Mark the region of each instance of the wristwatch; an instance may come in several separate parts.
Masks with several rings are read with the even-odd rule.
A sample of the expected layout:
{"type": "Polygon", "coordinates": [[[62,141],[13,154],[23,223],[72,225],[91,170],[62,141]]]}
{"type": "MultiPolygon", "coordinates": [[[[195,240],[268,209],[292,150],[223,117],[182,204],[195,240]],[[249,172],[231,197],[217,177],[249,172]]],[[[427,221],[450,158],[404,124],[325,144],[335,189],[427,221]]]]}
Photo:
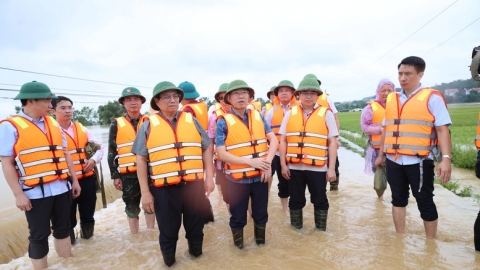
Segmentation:
{"type": "Polygon", "coordinates": [[[442,158],[446,158],[450,160],[452,159],[452,156],[450,154],[449,154],[442,155],[442,158]]]}

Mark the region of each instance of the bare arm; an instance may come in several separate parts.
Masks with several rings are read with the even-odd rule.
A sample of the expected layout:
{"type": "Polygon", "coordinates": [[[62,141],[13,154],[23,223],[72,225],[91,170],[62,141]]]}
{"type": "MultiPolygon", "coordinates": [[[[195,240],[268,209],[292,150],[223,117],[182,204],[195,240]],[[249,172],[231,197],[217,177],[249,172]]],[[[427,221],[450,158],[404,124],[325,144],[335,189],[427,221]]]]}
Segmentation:
{"type": "MultiPolygon", "coordinates": [[[[447,154],[451,154],[451,140],[448,126],[444,125],[442,126],[436,126],[435,128],[438,138],[438,143],[440,147],[442,154],[446,155],[447,154]]],[[[439,175],[441,183],[446,183],[450,181],[451,173],[451,160],[447,158],[443,158],[439,164],[437,170],[437,174],[439,175]]]]}
{"type": "Polygon", "coordinates": [[[214,167],[212,162],[213,156],[213,144],[210,144],[207,149],[205,149],[202,153],[202,160],[204,165],[204,169],[205,173],[206,173],[204,186],[207,193],[207,197],[208,197],[215,187],[213,180],[213,175],[214,167]]]}
{"type": "Polygon", "coordinates": [[[285,135],[281,135],[280,142],[280,147],[279,151],[280,157],[279,155],[280,160],[282,175],[285,179],[290,180],[290,172],[288,167],[286,163],[286,154],[287,144],[286,137],[285,135]]]}
{"type": "Polygon", "coordinates": [[[73,163],[71,157],[66,148],[63,148],[63,150],[68,167],[69,172],[71,176],[72,184],[72,196],[74,199],[78,197],[80,195],[81,191],[80,185],[79,185],[77,177],[75,172],[73,163]]]}
{"type": "Polygon", "coordinates": [[[335,169],[337,154],[337,140],[338,136],[336,136],[328,138],[328,160],[329,164],[326,176],[327,177],[326,181],[328,182],[332,182],[336,180],[336,176],[335,169]]]}
{"type": "Polygon", "coordinates": [[[383,162],[384,150],[385,134],[385,130],[383,127],[381,130],[381,140],[379,152],[378,156],[375,162],[375,166],[377,167],[380,166],[384,166],[383,162]]]}
{"type": "Polygon", "coordinates": [[[240,164],[247,165],[251,167],[263,170],[267,170],[270,168],[271,162],[268,162],[266,159],[262,158],[247,158],[236,156],[230,153],[226,150],[225,146],[220,146],[216,148],[219,159],[227,163],[236,164],[240,164]]]}
{"type": "Polygon", "coordinates": [[[142,208],[146,211],[151,213],[155,212],[154,211],[153,197],[150,191],[148,183],[148,169],[147,164],[148,160],[146,156],[138,155],[137,153],[136,157],[137,167],[137,175],[140,187],[142,200],[142,208]]]}

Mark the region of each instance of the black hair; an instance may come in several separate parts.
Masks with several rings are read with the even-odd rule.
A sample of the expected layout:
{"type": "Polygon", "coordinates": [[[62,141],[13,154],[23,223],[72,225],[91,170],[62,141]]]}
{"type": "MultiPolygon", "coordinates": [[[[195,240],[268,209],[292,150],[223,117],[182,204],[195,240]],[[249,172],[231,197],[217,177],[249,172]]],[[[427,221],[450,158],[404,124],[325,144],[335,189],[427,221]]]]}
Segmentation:
{"type": "Polygon", "coordinates": [[[57,99],[52,99],[52,102],[51,102],[53,109],[57,110],[56,109],[56,107],[59,102],[64,101],[69,101],[73,106],[73,104],[72,100],[64,96],[57,96],[57,99]]]}
{"type": "Polygon", "coordinates": [[[405,58],[399,63],[397,68],[399,69],[401,65],[410,65],[414,67],[417,72],[417,73],[424,72],[425,70],[426,65],[425,61],[421,58],[416,56],[410,56],[406,58],[405,58]]]}

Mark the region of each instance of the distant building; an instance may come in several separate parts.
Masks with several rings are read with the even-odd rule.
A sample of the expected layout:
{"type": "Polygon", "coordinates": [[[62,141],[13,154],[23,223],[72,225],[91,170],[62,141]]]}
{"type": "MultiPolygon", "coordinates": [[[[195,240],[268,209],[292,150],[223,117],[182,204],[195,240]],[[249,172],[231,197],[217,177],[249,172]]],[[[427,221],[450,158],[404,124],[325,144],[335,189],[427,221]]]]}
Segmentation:
{"type": "Polygon", "coordinates": [[[456,93],[460,90],[456,89],[446,89],[445,92],[445,96],[454,96],[455,94],[456,93]]]}

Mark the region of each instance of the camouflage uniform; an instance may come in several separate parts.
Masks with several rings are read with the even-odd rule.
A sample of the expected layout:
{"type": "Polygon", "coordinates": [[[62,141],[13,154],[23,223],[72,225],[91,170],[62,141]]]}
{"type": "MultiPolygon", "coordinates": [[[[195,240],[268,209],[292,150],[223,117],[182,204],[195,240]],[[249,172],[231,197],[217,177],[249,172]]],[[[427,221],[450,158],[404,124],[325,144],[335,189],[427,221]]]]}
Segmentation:
{"type": "MultiPolygon", "coordinates": [[[[110,125],[108,147],[108,162],[110,169],[112,179],[120,178],[122,181],[123,191],[122,198],[125,203],[125,212],[129,218],[135,218],[139,216],[140,210],[140,205],[141,193],[138,178],[136,173],[120,174],[118,170],[118,164],[116,158],[118,154],[116,140],[118,129],[116,120],[113,120],[110,125]]],[[[138,128],[139,119],[143,116],[142,115],[137,119],[131,119],[126,113],[125,115],[126,119],[133,125],[135,132],[138,128]]]]}

